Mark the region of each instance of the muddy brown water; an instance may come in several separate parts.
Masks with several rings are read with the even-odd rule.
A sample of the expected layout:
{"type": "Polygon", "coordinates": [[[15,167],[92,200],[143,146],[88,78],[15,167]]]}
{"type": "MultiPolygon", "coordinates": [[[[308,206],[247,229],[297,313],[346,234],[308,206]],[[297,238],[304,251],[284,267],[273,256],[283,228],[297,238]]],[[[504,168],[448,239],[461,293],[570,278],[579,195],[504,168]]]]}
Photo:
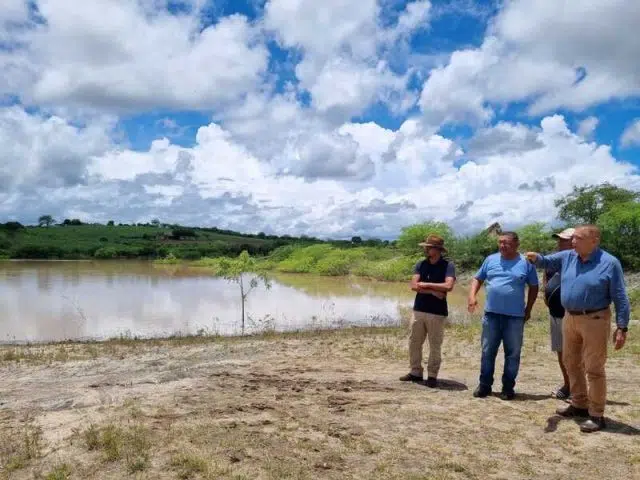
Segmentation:
{"type": "MultiPolygon", "coordinates": [[[[93,339],[102,339],[119,336],[158,337],[179,334],[215,333],[225,335],[241,334],[241,303],[238,285],[213,276],[205,269],[180,265],[156,265],[151,262],[131,261],[5,261],[0,263],[0,342],[8,343],[93,339]]],[[[326,277],[310,275],[273,274],[271,290],[261,286],[252,291],[247,298],[245,332],[268,329],[285,330],[352,325],[378,325],[397,324],[412,303],[413,295],[406,283],[381,282],[353,277],[326,277]]],[[[466,296],[466,289],[458,288],[450,294],[450,305],[462,312],[466,296]]]]}

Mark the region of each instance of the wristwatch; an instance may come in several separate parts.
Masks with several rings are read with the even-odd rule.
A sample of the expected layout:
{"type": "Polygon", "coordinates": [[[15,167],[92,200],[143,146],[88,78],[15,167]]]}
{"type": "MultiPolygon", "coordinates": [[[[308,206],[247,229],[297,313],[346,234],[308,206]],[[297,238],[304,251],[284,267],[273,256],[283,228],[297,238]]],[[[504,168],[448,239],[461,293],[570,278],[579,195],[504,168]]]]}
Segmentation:
{"type": "Polygon", "coordinates": [[[626,333],[628,331],[628,327],[617,327],[617,330],[619,330],[626,333]]]}

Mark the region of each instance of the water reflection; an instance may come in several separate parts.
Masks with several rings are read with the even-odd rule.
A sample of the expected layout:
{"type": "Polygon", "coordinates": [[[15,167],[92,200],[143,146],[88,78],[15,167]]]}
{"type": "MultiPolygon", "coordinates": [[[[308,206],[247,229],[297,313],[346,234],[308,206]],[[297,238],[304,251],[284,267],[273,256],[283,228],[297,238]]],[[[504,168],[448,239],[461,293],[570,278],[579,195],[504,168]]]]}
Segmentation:
{"type": "MultiPolygon", "coordinates": [[[[0,267],[0,313],[3,318],[0,341],[45,341],[67,339],[107,338],[120,335],[147,336],[163,336],[177,333],[192,334],[201,331],[223,334],[240,334],[240,293],[237,285],[212,277],[203,270],[180,266],[158,267],[146,262],[1,262],[0,267]]],[[[376,324],[397,323],[401,316],[400,308],[411,306],[413,296],[406,285],[375,282],[358,279],[317,277],[304,275],[282,275],[276,277],[270,292],[261,287],[252,292],[247,303],[248,331],[267,328],[282,330],[354,324],[376,324]]]]}

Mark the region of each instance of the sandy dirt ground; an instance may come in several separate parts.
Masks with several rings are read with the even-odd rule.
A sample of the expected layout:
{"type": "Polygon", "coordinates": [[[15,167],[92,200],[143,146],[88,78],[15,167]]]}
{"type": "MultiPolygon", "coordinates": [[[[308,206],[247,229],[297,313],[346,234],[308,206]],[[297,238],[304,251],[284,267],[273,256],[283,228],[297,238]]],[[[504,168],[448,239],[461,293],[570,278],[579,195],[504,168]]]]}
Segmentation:
{"type": "MultiPolygon", "coordinates": [[[[287,478],[440,479],[567,479],[640,478],[640,342],[631,339],[624,351],[612,353],[608,363],[608,430],[583,435],[575,422],[554,416],[555,409],[564,403],[550,397],[560,378],[554,354],[549,351],[546,322],[528,324],[516,400],[503,402],[497,395],[481,400],[472,397],[479,369],[479,326],[449,326],[445,339],[439,389],[397,381],[407,370],[407,331],[403,329],[365,329],[285,335],[270,335],[241,339],[201,338],[139,342],[132,341],[0,348],[0,478],[23,479],[186,479],[190,478],[275,479],[287,478]]],[[[495,389],[499,390],[503,351],[499,351],[495,389]]]]}

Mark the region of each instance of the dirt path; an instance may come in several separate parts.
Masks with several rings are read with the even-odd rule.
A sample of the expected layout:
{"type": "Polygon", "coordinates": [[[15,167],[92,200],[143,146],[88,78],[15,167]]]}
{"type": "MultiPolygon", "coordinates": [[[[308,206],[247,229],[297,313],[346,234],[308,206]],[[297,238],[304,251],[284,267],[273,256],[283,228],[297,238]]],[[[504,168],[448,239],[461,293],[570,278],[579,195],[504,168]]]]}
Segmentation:
{"type": "Polygon", "coordinates": [[[220,478],[397,478],[408,479],[519,478],[640,478],[640,366],[638,344],[631,343],[627,352],[614,354],[608,364],[609,392],[608,431],[582,435],[573,421],[558,421],[553,412],[560,403],[548,395],[559,379],[554,357],[548,350],[544,325],[528,331],[516,401],[505,402],[496,397],[474,400],[471,393],[476,384],[479,355],[475,333],[449,328],[445,342],[441,385],[437,390],[396,381],[406,370],[406,336],[401,330],[342,332],[237,340],[132,343],[124,345],[69,345],[44,347],[28,353],[4,349],[5,362],[0,363],[0,477],[21,479],[220,478]]]}

